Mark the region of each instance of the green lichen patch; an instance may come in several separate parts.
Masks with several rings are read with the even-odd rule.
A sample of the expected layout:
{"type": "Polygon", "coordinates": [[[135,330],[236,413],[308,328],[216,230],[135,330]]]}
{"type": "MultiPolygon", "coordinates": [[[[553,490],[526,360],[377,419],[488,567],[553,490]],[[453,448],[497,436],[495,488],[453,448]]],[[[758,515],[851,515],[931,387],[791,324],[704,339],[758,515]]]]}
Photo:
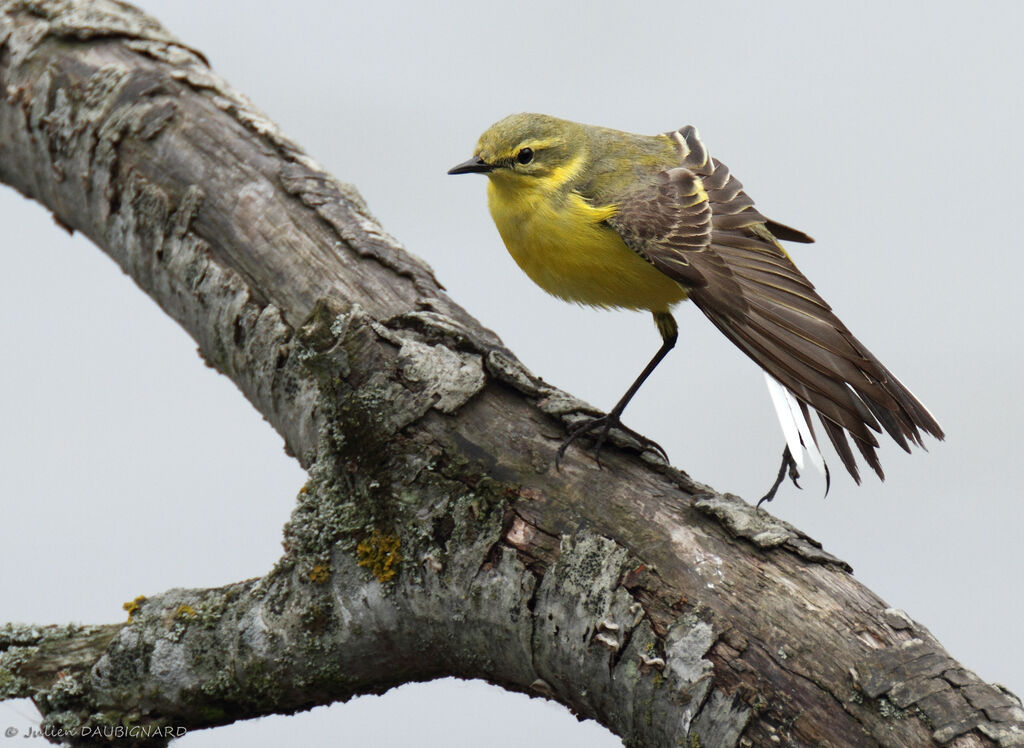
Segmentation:
{"type": "Polygon", "coordinates": [[[48,713],[52,711],[58,711],[72,707],[76,705],[85,691],[83,684],[75,674],[62,670],[46,692],[38,697],[44,701],[49,709],[43,710],[48,713]]]}
{"type": "Polygon", "coordinates": [[[301,617],[302,623],[306,630],[315,637],[318,637],[328,630],[332,620],[331,607],[313,603],[304,609],[301,617]]]}
{"type": "Polygon", "coordinates": [[[303,557],[308,565],[307,574],[317,564],[327,564],[337,544],[344,550],[353,550],[359,538],[372,531],[375,523],[375,493],[380,486],[346,471],[340,478],[312,478],[298,495],[298,502],[284,530],[284,544],[286,552],[293,557],[303,557]]]}
{"type": "Polygon", "coordinates": [[[877,701],[877,705],[880,715],[888,719],[894,719],[898,720],[907,718],[910,714],[908,710],[902,709],[885,697],[880,697],[877,701]]]}
{"type": "Polygon", "coordinates": [[[44,635],[45,628],[32,625],[7,623],[0,626],[0,650],[5,649],[11,646],[22,646],[35,644],[39,642],[44,635]]]}
{"type": "Polygon", "coordinates": [[[0,698],[7,698],[27,695],[28,683],[18,675],[21,666],[30,661],[38,654],[39,646],[12,646],[0,652],[0,698]]]}
{"type": "Polygon", "coordinates": [[[337,321],[349,311],[349,307],[337,299],[326,297],[322,297],[317,300],[308,316],[297,331],[297,339],[304,349],[303,356],[304,361],[313,362],[317,357],[328,353],[337,343],[344,332],[344,328],[338,326],[337,321]]]}
{"type": "Polygon", "coordinates": [[[195,613],[194,620],[206,628],[214,628],[221,620],[228,608],[228,599],[230,592],[222,592],[218,590],[213,593],[206,596],[194,606],[195,613]]]}
{"type": "Polygon", "coordinates": [[[27,695],[28,683],[6,667],[3,662],[1,654],[0,656],[0,700],[23,697],[27,695]]]}

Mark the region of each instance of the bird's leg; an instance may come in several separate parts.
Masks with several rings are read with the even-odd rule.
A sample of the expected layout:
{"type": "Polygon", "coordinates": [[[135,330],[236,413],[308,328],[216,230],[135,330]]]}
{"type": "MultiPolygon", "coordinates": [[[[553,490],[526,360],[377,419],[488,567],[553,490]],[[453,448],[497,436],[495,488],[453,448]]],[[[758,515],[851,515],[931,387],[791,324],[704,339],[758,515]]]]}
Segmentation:
{"type": "Polygon", "coordinates": [[[598,430],[593,454],[596,461],[600,467],[599,454],[608,434],[613,427],[620,429],[639,442],[643,448],[657,451],[668,462],[668,456],[664,449],[653,441],[624,426],[621,422],[620,417],[626,406],[653,371],[675,345],[678,337],[678,327],[669,312],[654,312],[654,318],[663,339],[662,345],[644,369],[623,396],[608,414],[588,420],[574,426],[556,454],[555,464],[557,468],[569,445],[578,437],[598,430]]]}
{"type": "Polygon", "coordinates": [[[787,474],[797,488],[801,488],[797,481],[800,476],[796,463],[787,444],[782,455],[782,462],[777,477],[775,481],[769,490],[757,503],[757,507],[760,507],[763,503],[772,501],[777,491],[787,474]]]}

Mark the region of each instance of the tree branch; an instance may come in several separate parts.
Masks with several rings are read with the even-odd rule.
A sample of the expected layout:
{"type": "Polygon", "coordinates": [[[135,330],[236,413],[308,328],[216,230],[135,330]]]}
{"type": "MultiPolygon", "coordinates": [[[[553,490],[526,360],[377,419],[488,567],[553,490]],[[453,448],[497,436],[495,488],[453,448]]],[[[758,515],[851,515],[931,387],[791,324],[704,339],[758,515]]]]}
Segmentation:
{"type": "Polygon", "coordinates": [[[0,1],[0,179],[50,208],[60,226],[85,233],[197,340],[203,359],[231,378],[280,434],[310,476],[285,532],[285,555],[265,577],[215,590],[173,590],[134,602],[127,623],[96,627],[7,626],[0,630],[0,697],[33,697],[55,738],[78,744],[161,745],[178,729],[212,726],[258,715],[294,711],[439,676],[479,677],[510,689],[546,696],[606,725],[632,745],[1021,745],[1024,715],[1017,698],[980,680],[948,656],[926,629],[881,601],[809,537],[733,496],[718,494],[648,455],[638,458],[625,437],[606,452],[604,471],[574,448],[556,472],[552,461],[565,427],[589,407],[535,378],[492,334],[446,296],[428,268],[381,229],[354,188],[335,181],[208,67],[202,55],[173,39],[154,21],[120,2],[0,1]]]}

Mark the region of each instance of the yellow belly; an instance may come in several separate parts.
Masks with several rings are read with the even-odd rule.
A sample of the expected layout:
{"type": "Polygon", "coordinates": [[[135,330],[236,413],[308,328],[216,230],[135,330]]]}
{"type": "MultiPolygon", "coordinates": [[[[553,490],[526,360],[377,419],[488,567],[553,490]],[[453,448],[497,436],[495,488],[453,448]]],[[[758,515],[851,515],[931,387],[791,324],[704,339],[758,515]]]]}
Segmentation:
{"type": "Polygon", "coordinates": [[[563,299],[593,306],[668,311],[670,306],[687,298],[684,287],[663,274],[625,245],[617,233],[603,222],[615,213],[614,207],[595,208],[574,193],[555,205],[544,195],[505,188],[490,180],[488,192],[491,215],[508,250],[521,269],[542,289],[563,299]]]}

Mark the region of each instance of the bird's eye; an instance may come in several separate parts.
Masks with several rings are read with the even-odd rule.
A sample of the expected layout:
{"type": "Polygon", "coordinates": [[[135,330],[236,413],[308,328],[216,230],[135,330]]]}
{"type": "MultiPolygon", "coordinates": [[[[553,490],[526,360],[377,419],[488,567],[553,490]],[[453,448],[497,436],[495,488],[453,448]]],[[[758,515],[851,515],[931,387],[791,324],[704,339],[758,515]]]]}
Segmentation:
{"type": "Polygon", "coordinates": [[[530,163],[533,159],[534,153],[532,149],[527,147],[519,150],[514,159],[520,164],[524,165],[530,163]]]}

